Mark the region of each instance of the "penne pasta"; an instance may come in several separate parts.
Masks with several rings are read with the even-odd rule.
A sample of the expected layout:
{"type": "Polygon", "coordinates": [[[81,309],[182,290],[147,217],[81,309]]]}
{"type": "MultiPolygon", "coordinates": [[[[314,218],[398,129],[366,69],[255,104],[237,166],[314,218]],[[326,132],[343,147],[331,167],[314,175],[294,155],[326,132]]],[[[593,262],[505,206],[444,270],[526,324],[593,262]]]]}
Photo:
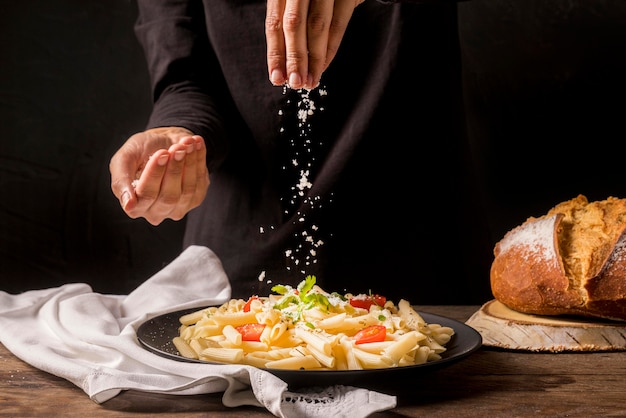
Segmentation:
{"type": "Polygon", "coordinates": [[[415,363],[417,364],[421,364],[426,363],[431,352],[430,348],[426,346],[421,346],[416,350],[415,355],[415,363]]]}
{"type": "Polygon", "coordinates": [[[406,324],[407,327],[414,330],[419,330],[427,324],[422,317],[418,314],[406,300],[403,299],[398,302],[398,308],[399,314],[406,324]]]}
{"type": "Polygon", "coordinates": [[[345,323],[344,327],[342,331],[348,335],[351,336],[355,334],[360,330],[368,326],[378,324],[379,320],[373,316],[368,314],[356,317],[349,317],[345,319],[345,323]]]}
{"type": "Polygon", "coordinates": [[[198,358],[201,352],[205,349],[211,346],[216,347],[220,346],[219,345],[214,343],[214,342],[206,339],[200,338],[196,339],[193,339],[189,341],[189,346],[195,351],[197,355],[195,358],[198,358]]]}
{"type": "Polygon", "coordinates": [[[241,346],[242,349],[247,353],[266,351],[268,351],[269,347],[266,343],[262,342],[250,341],[242,341],[241,346]]]}
{"type": "Polygon", "coordinates": [[[237,331],[232,325],[228,324],[223,327],[222,332],[224,336],[225,336],[227,341],[236,346],[240,346],[242,343],[242,334],[237,331]]]}
{"type": "Polygon", "coordinates": [[[388,341],[366,343],[360,344],[358,345],[359,349],[371,353],[379,354],[383,352],[386,348],[393,344],[395,342],[392,340],[386,340],[388,341]]]}
{"type": "Polygon", "coordinates": [[[307,346],[308,350],[313,357],[321,363],[324,367],[331,368],[329,369],[335,368],[335,364],[336,358],[332,355],[332,351],[328,354],[321,352],[312,346],[307,346]]]}
{"type": "Polygon", "coordinates": [[[343,349],[346,360],[347,366],[349,370],[357,370],[364,369],[362,365],[355,355],[354,346],[353,342],[345,337],[340,339],[340,345],[343,349]]]}
{"type": "Polygon", "coordinates": [[[327,336],[317,332],[312,331],[303,327],[296,327],[296,336],[302,339],[305,343],[310,345],[319,351],[327,355],[331,354],[331,349],[334,342],[327,336]]]}
{"type": "Polygon", "coordinates": [[[250,323],[257,323],[254,312],[248,312],[238,311],[236,312],[227,314],[221,313],[216,313],[211,316],[211,318],[216,324],[224,326],[225,325],[231,325],[235,327],[237,326],[244,325],[250,323]]]}
{"type": "Polygon", "coordinates": [[[345,349],[344,348],[340,342],[332,348],[332,354],[335,359],[335,370],[349,370],[349,367],[345,349]]]}
{"type": "Polygon", "coordinates": [[[383,354],[387,357],[390,358],[392,363],[397,365],[400,361],[400,359],[408,353],[414,350],[417,345],[419,338],[417,331],[413,331],[402,335],[399,339],[395,341],[383,350],[383,354]]]}
{"type": "Polygon", "coordinates": [[[321,364],[311,355],[305,355],[307,356],[292,357],[286,358],[265,363],[265,368],[284,369],[290,370],[311,369],[317,369],[321,367],[321,364]]]}
{"type": "Polygon", "coordinates": [[[203,325],[199,326],[200,325],[191,326],[187,327],[183,335],[185,335],[185,338],[188,339],[187,335],[191,335],[195,338],[204,338],[223,334],[222,333],[222,327],[218,325],[212,324],[203,325]]]}
{"type": "Polygon", "coordinates": [[[354,348],[353,351],[355,356],[359,361],[364,369],[368,369],[387,368],[393,366],[393,362],[379,354],[370,353],[359,348],[354,348]]]}
{"type": "MultiPolygon", "coordinates": [[[[269,326],[273,326],[281,321],[281,315],[279,311],[275,310],[264,310],[256,313],[255,317],[258,323],[265,324],[269,326]]],[[[258,299],[253,302],[261,303],[258,299]]]]}
{"type": "Polygon", "coordinates": [[[244,357],[244,353],[242,349],[238,348],[221,348],[209,347],[200,352],[200,358],[211,361],[227,363],[241,363],[244,357]]]}
{"type": "Polygon", "coordinates": [[[181,316],[179,320],[181,324],[186,325],[191,325],[196,323],[201,320],[204,315],[206,315],[206,311],[204,308],[203,310],[199,310],[195,312],[191,313],[181,316]]]}
{"type": "Polygon", "coordinates": [[[314,278],[309,276],[296,289],[280,285],[273,288],[278,294],[265,297],[253,296],[250,300],[232,299],[220,306],[201,309],[180,317],[179,335],[171,340],[181,356],[212,362],[252,365],[256,367],[297,370],[301,369],[356,370],[410,366],[440,359],[454,333],[454,329],[436,324],[427,324],[419,313],[404,298],[396,305],[391,301],[382,300],[364,305],[369,295],[344,295],[330,294],[314,284],[314,278]],[[359,299],[359,304],[351,305],[350,301],[353,297],[359,299]]]}
{"type": "Polygon", "coordinates": [[[344,312],[339,314],[333,315],[318,321],[316,324],[316,327],[325,330],[330,330],[328,329],[336,330],[341,329],[345,326],[344,324],[347,314],[344,312]]]}
{"type": "MultiPolygon", "coordinates": [[[[267,337],[267,342],[271,344],[272,342],[276,341],[286,332],[287,328],[287,324],[283,322],[279,322],[270,328],[269,329],[267,337]]],[[[263,336],[262,339],[263,341],[263,336]]]]}
{"type": "Polygon", "coordinates": [[[248,354],[250,355],[244,356],[243,363],[244,364],[250,365],[259,368],[266,368],[267,364],[270,360],[265,358],[257,356],[253,353],[248,354]]]}
{"type": "Polygon", "coordinates": [[[188,358],[192,358],[196,359],[198,358],[198,354],[183,338],[179,337],[175,337],[172,341],[174,345],[181,355],[188,358]]]}

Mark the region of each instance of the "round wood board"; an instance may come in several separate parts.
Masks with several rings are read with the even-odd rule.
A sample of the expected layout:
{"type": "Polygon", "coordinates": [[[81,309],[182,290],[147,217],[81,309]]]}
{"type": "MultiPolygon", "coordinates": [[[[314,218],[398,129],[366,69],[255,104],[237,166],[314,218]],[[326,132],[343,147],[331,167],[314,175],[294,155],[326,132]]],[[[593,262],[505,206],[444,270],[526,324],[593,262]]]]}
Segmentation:
{"type": "Polygon", "coordinates": [[[525,314],[512,310],[497,300],[491,300],[485,304],[467,320],[466,324],[478,331],[483,339],[483,345],[507,349],[543,352],[584,351],[626,351],[626,323],[599,320],[573,317],[556,317],[525,314]]]}

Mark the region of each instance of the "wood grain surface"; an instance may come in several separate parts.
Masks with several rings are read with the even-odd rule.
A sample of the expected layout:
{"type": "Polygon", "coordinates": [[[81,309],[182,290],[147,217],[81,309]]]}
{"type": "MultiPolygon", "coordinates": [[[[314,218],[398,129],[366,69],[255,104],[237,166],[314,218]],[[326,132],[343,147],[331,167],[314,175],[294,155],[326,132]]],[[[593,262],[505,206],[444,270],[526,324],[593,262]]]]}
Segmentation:
{"type": "MultiPolygon", "coordinates": [[[[404,389],[398,391],[398,406],[392,410],[374,414],[374,417],[474,417],[480,416],[501,417],[549,416],[554,417],[626,416],[626,352],[575,353],[543,353],[515,351],[483,347],[466,359],[442,369],[416,376],[404,389]]],[[[228,408],[221,404],[221,394],[184,396],[162,395],[127,391],[100,405],[90,400],[82,390],[67,381],[36,369],[19,360],[0,345],[0,416],[85,416],[122,417],[126,416],[191,417],[265,417],[272,416],[265,409],[250,407],[228,408]]],[[[418,310],[466,321],[480,306],[419,306],[418,310]]],[[[389,382],[391,388],[399,382],[389,382]]]]}
{"type": "Polygon", "coordinates": [[[486,303],[466,322],[483,336],[483,345],[492,347],[521,350],[557,352],[564,351],[626,351],[626,323],[599,319],[561,316],[545,316],[526,314],[514,311],[495,299],[486,303]]]}

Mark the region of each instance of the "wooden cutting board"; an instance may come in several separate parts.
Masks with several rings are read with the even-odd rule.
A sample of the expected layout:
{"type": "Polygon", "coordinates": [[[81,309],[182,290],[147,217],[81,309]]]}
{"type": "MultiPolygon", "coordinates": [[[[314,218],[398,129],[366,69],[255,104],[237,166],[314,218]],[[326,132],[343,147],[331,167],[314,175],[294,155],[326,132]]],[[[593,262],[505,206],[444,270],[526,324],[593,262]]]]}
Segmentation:
{"type": "Polygon", "coordinates": [[[483,339],[483,345],[506,349],[544,352],[583,351],[626,351],[626,323],[581,318],[531,315],[522,313],[512,310],[497,300],[491,300],[485,304],[465,322],[480,333],[483,339]]]}

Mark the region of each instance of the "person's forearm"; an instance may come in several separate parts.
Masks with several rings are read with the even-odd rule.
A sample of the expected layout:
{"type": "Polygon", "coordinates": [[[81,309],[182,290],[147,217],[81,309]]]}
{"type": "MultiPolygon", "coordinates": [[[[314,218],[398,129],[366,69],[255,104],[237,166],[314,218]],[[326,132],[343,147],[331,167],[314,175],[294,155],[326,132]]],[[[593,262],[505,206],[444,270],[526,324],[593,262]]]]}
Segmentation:
{"type": "Polygon", "coordinates": [[[228,151],[228,143],[223,122],[219,115],[220,113],[211,99],[206,93],[189,83],[181,83],[168,86],[159,97],[154,106],[146,127],[147,129],[160,127],[175,126],[183,127],[204,138],[207,149],[208,164],[212,167],[220,163],[228,151]]]}
{"type": "Polygon", "coordinates": [[[221,109],[229,103],[221,71],[208,40],[204,19],[204,13],[201,2],[196,2],[137,0],[139,16],[135,26],[136,36],[144,50],[150,76],[154,107],[146,128],[169,126],[181,126],[203,137],[207,146],[207,156],[209,163],[213,164],[222,160],[227,150],[227,143],[221,109]]]}

